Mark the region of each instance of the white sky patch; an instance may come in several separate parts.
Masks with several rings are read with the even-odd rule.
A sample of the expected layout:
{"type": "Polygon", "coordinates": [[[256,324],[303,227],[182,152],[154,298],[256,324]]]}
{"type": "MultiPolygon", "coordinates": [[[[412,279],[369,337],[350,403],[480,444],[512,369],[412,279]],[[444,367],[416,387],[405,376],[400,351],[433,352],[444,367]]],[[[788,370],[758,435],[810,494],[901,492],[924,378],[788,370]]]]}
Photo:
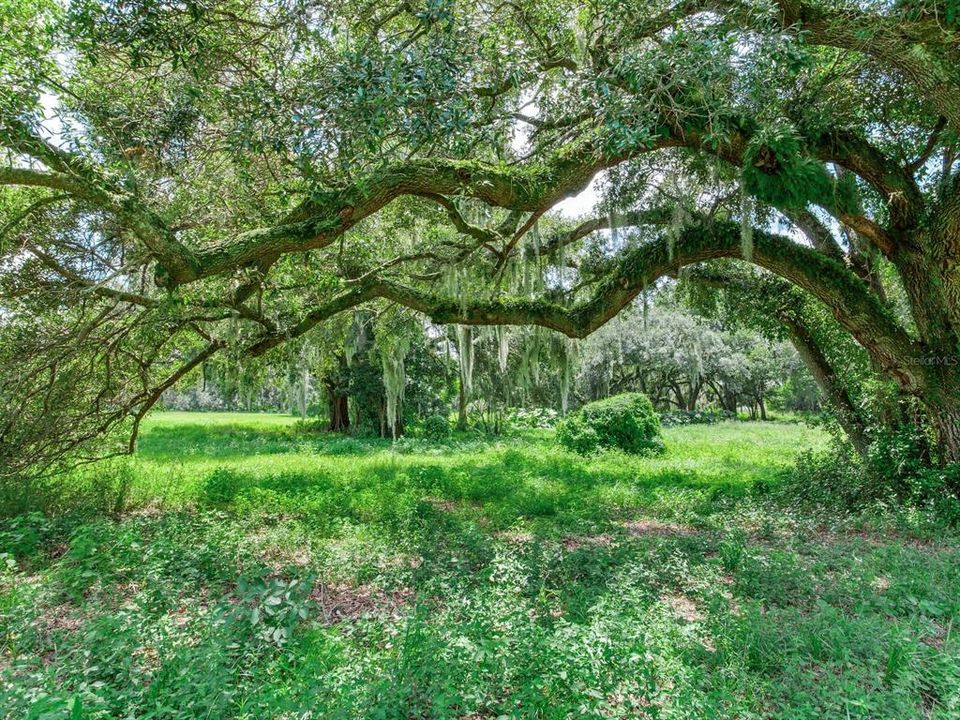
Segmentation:
{"type": "Polygon", "coordinates": [[[593,178],[588,186],[577,195],[564,200],[554,206],[552,210],[567,219],[578,219],[590,214],[594,211],[601,198],[600,187],[602,179],[602,174],[598,174],[593,178]]]}
{"type": "Polygon", "coordinates": [[[55,95],[49,92],[45,92],[40,95],[41,106],[43,109],[43,119],[39,126],[41,132],[41,136],[50,143],[58,147],[63,147],[65,143],[63,135],[63,122],[60,113],[59,104],[59,98],[55,95]]]}

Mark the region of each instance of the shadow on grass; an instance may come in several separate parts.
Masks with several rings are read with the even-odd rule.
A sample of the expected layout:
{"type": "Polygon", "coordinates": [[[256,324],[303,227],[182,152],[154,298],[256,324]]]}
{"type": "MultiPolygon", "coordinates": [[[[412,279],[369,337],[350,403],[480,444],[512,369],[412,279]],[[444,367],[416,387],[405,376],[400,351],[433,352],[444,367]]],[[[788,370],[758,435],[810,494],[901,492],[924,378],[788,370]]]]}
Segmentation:
{"type": "Polygon", "coordinates": [[[307,450],[332,456],[365,455],[389,447],[389,441],[372,438],[359,438],[332,433],[319,434],[299,431],[296,426],[253,426],[241,424],[204,424],[198,424],[152,427],[141,435],[137,454],[150,459],[164,459],[188,454],[201,457],[234,458],[260,454],[283,454],[307,450]]]}
{"type": "Polygon", "coordinates": [[[612,522],[651,507],[666,515],[706,512],[717,498],[742,496],[751,490],[736,474],[702,474],[695,469],[664,466],[635,460],[607,462],[567,455],[556,455],[507,447],[494,453],[451,453],[429,457],[381,453],[334,463],[324,461],[312,470],[265,473],[261,469],[246,471],[225,466],[217,468],[202,480],[198,500],[201,505],[233,509],[243,514],[284,516],[300,519],[322,534],[332,533],[341,522],[378,524],[394,535],[413,532],[435,518],[431,512],[440,508],[446,514],[462,515],[493,530],[506,529],[518,522],[536,523],[538,531],[555,537],[612,522]]]}
{"type": "MultiPolygon", "coordinates": [[[[17,638],[31,655],[25,662],[52,667],[48,675],[21,675],[18,681],[71,695],[91,680],[91,656],[107,671],[94,676],[119,717],[140,714],[160,697],[176,697],[191,717],[207,698],[224,703],[204,710],[209,717],[239,717],[228,698],[239,697],[252,708],[274,691],[287,714],[304,709],[330,717],[495,717],[522,705],[546,717],[583,716],[584,688],[600,687],[599,699],[620,698],[642,673],[655,672],[629,717],[639,717],[668,688],[690,681],[670,702],[684,708],[704,681],[718,684],[716,717],[732,716],[728,704],[741,688],[766,687],[763,703],[779,702],[787,682],[812,693],[840,667],[856,681],[822,691],[826,700],[865,688],[875,695],[877,667],[904,674],[906,658],[917,658],[915,676],[928,683],[933,668],[944,666],[939,696],[952,698],[949,631],[958,607],[960,572],[955,550],[940,557],[892,542],[883,548],[756,537],[755,519],[722,510],[761,511],[735,501],[776,470],[759,455],[708,441],[685,445],[705,452],[645,459],[616,455],[581,458],[557,451],[548,437],[476,447],[468,443],[383,442],[319,437],[302,457],[245,464],[234,456],[302,449],[289,429],[222,426],[152,430],[145,451],[171,460],[192,444],[215,462],[196,467],[196,512],[143,511],[86,522],[48,554],[49,572],[39,576],[34,563],[23,566],[48,586],[32,597],[29,583],[14,584],[3,602],[16,607],[17,638]],[[263,640],[260,601],[299,619],[282,651],[263,640]],[[300,578],[308,589],[319,578],[325,588],[323,612],[275,589],[300,578]],[[138,668],[117,674],[103,657],[154,663],[148,681],[138,668]],[[483,698],[484,714],[466,715],[463,709],[475,697],[483,698]],[[168,643],[146,656],[144,638],[168,643]]],[[[54,548],[41,515],[0,534],[0,548],[18,543],[17,558],[54,548]]],[[[884,684],[912,707],[919,694],[912,681],[884,684]]],[[[741,715],[757,714],[759,705],[746,698],[741,715]]],[[[913,716],[898,709],[886,717],[913,716]]]]}

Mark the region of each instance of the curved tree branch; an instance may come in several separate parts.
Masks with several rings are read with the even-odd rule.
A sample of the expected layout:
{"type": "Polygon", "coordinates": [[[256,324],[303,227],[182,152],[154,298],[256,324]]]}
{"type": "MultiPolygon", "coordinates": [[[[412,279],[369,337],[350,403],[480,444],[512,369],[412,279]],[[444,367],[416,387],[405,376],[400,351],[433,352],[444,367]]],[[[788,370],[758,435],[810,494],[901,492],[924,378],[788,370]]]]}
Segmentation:
{"type": "MultiPolygon", "coordinates": [[[[727,222],[711,222],[686,227],[672,243],[664,237],[627,251],[617,264],[617,268],[599,283],[590,299],[568,307],[544,300],[511,298],[465,303],[397,283],[371,278],[368,282],[344,292],[305,316],[300,322],[285,331],[264,335],[246,351],[257,356],[293,337],[299,337],[333,315],[380,297],[424,313],[438,324],[499,325],[537,324],[576,338],[586,337],[613,317],[656,279],[675,274],[680,267],[719,258],[743,258],[739,225],[727,222]]],[[[756,229],[750,261],[810,292],[830,308],[836,318],[883,367],[906,378],[907,384],[916,382],[908,360],[918,354],[915,342],[857,276],[839,262],[783,237],[756,229]]]]}

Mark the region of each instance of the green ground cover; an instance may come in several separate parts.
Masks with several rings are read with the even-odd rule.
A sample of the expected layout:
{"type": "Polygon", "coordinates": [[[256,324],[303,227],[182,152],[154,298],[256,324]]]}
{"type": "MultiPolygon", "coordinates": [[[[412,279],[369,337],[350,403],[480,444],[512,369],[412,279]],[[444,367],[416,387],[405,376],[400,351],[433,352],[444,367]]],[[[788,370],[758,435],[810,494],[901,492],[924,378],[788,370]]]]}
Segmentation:
{"type": "Polygon", "coordinates": [[[960,651],[952,626],[960,611],[960,546],[953,535],[939,535],[910,514],[846,516],[790,508],[778,494],[779,483],[800,450],[826,443],[824,434],[801,424],[732,422],[665,429],[666,454],[648,459],[610,453],[584,458],[559,450],[551,431],[534,431],[512,439],[389,442],[303,434],[290,418],[260,415],[163,413],[151,418],[134,459],[91,467],[67,480],[78,489],[54,517],[28,513],[0,523],[0,710],[6,718],[947,718],[960,717],[960,651]]]}

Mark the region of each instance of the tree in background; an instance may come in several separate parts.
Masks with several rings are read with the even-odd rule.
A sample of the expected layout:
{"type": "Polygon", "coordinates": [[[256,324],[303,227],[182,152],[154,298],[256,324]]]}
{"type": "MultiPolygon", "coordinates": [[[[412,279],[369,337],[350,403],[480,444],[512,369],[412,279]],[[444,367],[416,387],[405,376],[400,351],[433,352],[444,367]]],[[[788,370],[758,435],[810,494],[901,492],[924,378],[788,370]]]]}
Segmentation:
{"type": "Polygon", "coordinates": [[[639,391],[649,396],[658,409],[691,411],[710,406],[735,413],[744,408],[752,417],[766,419],[766,405],[798,365],[797,353],[779,339],[771,340],[755,331],[725,329],[716,321],[700,317],[679,306],[668,296],[659,298],[646,312],[636,307],[622,312],[619,317],[594,334],[584,343],[582,381],[586,397],[596,399],[624,392],[639,391]]]}

